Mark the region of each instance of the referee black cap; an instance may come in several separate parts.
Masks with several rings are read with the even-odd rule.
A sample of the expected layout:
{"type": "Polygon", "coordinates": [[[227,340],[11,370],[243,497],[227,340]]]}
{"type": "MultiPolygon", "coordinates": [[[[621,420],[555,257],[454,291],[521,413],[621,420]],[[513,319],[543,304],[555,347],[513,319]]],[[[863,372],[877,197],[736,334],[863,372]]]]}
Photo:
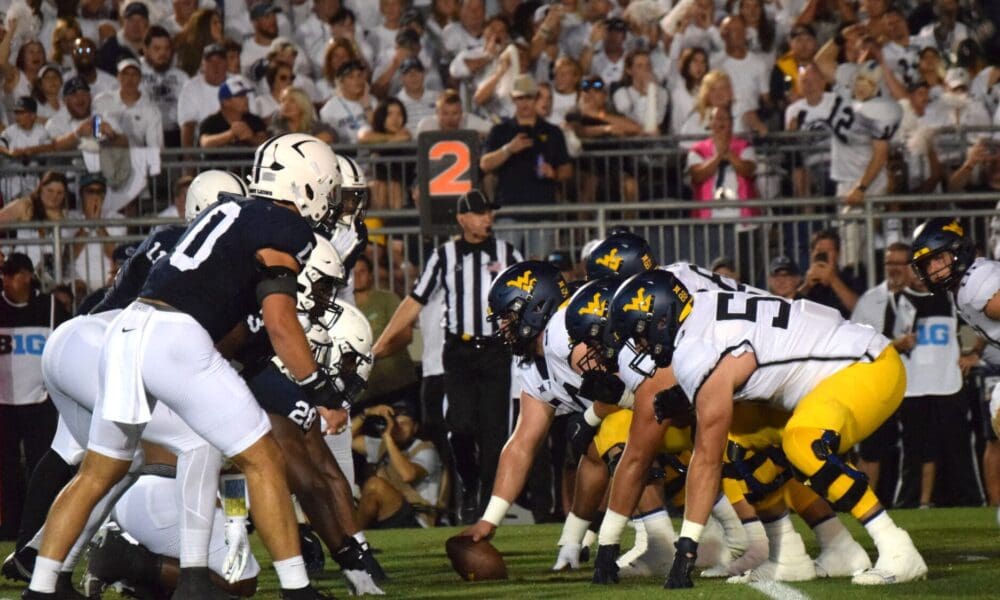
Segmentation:
{"type": "Polygon", "coordinates": [[[492,203],[479,189],[473,189],[459,196],[457,201],[457,205],[456,209],[458,214],[463,214],[471,212],[480,214],[499,209],[499,205],[492,203]]]}

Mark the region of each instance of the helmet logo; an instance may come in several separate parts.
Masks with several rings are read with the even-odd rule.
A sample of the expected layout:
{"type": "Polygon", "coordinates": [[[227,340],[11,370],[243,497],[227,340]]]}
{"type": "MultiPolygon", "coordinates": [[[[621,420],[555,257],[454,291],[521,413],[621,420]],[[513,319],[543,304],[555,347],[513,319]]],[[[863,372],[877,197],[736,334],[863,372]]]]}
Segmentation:
{"type": "Polygon", "coordinates": [[[648,297],[645,293],[645,288],[641,287],[637,292],[630,302],[623,307],[624,312],[635,311],[650,312],[651,304],[653,298],[650,294],[648,297]]]}
{"type": "Polygon", "coordinates": [[[597,259],[596,264],[606,267],[617,273],[624,258],[618,256],[618,248],[612,248],[609,253],[597,259]]]}
{"type": "Polygon", "coordinates": [[[954,233],[959,236],[964,236],[964,231],[960,224],[956,220],[942,227],[942,231],[949,231],[954,233]]]}
{"type": "Polygon", "coordinates": [[[673,291],[678,298],[682,302],[687,302],[690,297],[688,292],[680,284],[674,285],[673,291]]]}
{"type": "Polygon", "coordinates": [[[643,254],[641,258],[642,265],[645,270],[652,270],[653,266],[654,266],[652,257],[648,254],[643,254]]]}
{"type": "Polygon", "coordinates": [[[506,287],[514,287],[526,293],[531,293],[537,283],[537,278],[532,278],[531,275],[532,271],[527,270],[519,277],[506,283],[506,287]]]}
{"type": "Polygon", "coordinates": [[[607,301],[601,301],[600,293],[595,293],[592,300],[583,308],[579,309],[578,314],[581,315],[592,315],[600,317],[604,316],[607,308],[607,301]]]}

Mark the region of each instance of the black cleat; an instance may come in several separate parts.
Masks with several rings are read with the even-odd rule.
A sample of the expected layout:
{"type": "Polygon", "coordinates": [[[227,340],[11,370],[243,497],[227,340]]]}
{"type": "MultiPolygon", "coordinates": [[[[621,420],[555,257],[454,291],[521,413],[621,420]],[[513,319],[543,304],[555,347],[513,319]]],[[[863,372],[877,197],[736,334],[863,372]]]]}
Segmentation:
{"type": "Polygon", "coordinates": [[[56,584],[56,595],[59,600],[89,600],[88,597],[82,594],[73,586],[72,579],[72,573],[68,572],[60,572],[56,584]]]}
{"type": "Polygon", "coordinates": [[[369,544],[366,542],[361,544],[362,552],[362,560],[365,569],[372,577],[376,583],[383,583],[389,580],[389,578],[380,564],[375,557],[369,544]]]}
{"type": "Polygon", "coordinates": [[[231,597],[211,583],[208,567],[190,567],[181,569],[181,573],[177,587],[172,596],[172,600],[227,600],[231,597]]]}
{"type": "Polygon", "coordinates": [[[37,592],[26,588],[21,595],[22,600],[60,600],[56,593],[49,593],[37,592]]]}
{"type": "Polygon", "coordinates": [[[30,581],[38,551],[29,547],[25,547],[14,551],[6,557],[0,569],[0,573],[6,578],[13,581],[21,581],[26,583],[30,581]]]}
{"type": "Polygon", "coordinates": [[[281,588],[280,595],[281,600],[334,600],[334,596],[316,591],[310,584],[304,588],[296,589],[287,589],[281,588]]]}

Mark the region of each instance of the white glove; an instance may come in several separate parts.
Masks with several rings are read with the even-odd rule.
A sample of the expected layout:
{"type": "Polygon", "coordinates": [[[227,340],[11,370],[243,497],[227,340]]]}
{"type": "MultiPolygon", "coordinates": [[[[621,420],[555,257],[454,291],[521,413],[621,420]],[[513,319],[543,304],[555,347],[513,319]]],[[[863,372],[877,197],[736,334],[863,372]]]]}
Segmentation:
{"type": "Polygon", "coordinates": [[[379,588],[367,571],[361,570],[343,569],[342,572],[347,580],[348,588],[350,595],[385,595],[384,591],[379,588]]]}
{"type": "Polygon", "coordinates": [[[560,571],[568,567],[572,570],[580,569],[580,554],[582,546],[579,544],[565,544],[560,547],[557,559],[552,569],[554,571],[560,571]]]}
{"type": "Polygon", "coordinates": [[[728,571],[730,575],[738,575],[755,568],[765,562],[769,555],[769,542],[765,529],[759,520],[747,522],[744,526],[747,533],[747,546],[745,552],[728,565],[728,571]]]}
{"type": "Polygon", "coordinates": [[[242,578],[251,550],[247,532],[247,519],[242,517],[228,517],[225,526],[225,540],[228,547],[228,551],[223,563],[222,574],[228,583],[234,583],[242,578]]]}

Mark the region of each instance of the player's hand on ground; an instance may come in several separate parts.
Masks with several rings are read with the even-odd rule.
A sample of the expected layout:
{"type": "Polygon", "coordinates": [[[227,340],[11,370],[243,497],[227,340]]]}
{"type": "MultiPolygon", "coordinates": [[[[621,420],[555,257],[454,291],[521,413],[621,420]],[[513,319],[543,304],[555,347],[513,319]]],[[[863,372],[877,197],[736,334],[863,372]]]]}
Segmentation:
{"type": "Polygon", "coordinates": [[[476,524],[469,527],[461,533],[464,535],[472,537],[475,542],[482,540],[490,540],[493,536],[496,530],[496,526],[484,520],[480,519],[476,524]]]}
{"type": "Polygon", "coordinates": [[[620,546],[617,544],[599,545],[595,563],[595,568],[591,583],[604,585],[611,584],[617,584],[619,581],[617,560],[620,554],[620,546]]]}
{"type": "Polygon", "coordinates": [[[231,584],[241,579],[251,551],[247,530],[245,518],[237,517],[232,517],[227,519],[224,530],[226,543],[228,548],[223,564],[222,575],[231,584]]]}
{"type": "Polygon", "coordinates": [[[560,571],[567,568],[574,570],[580,568],[580,558],[581,544],[565,544],[560,547],[556,562],[552,568],[553,571],[560,571]]]}
{"type": "Polygon", "coordinates": [[[697,543],[691,539],[686,537],[681,537],[675,544],[676,552],[674,560],[666,581],[664,587],[669,589],[688,588],[694,587],[691,575],[695,565],[697,554],[697,543]]]}

